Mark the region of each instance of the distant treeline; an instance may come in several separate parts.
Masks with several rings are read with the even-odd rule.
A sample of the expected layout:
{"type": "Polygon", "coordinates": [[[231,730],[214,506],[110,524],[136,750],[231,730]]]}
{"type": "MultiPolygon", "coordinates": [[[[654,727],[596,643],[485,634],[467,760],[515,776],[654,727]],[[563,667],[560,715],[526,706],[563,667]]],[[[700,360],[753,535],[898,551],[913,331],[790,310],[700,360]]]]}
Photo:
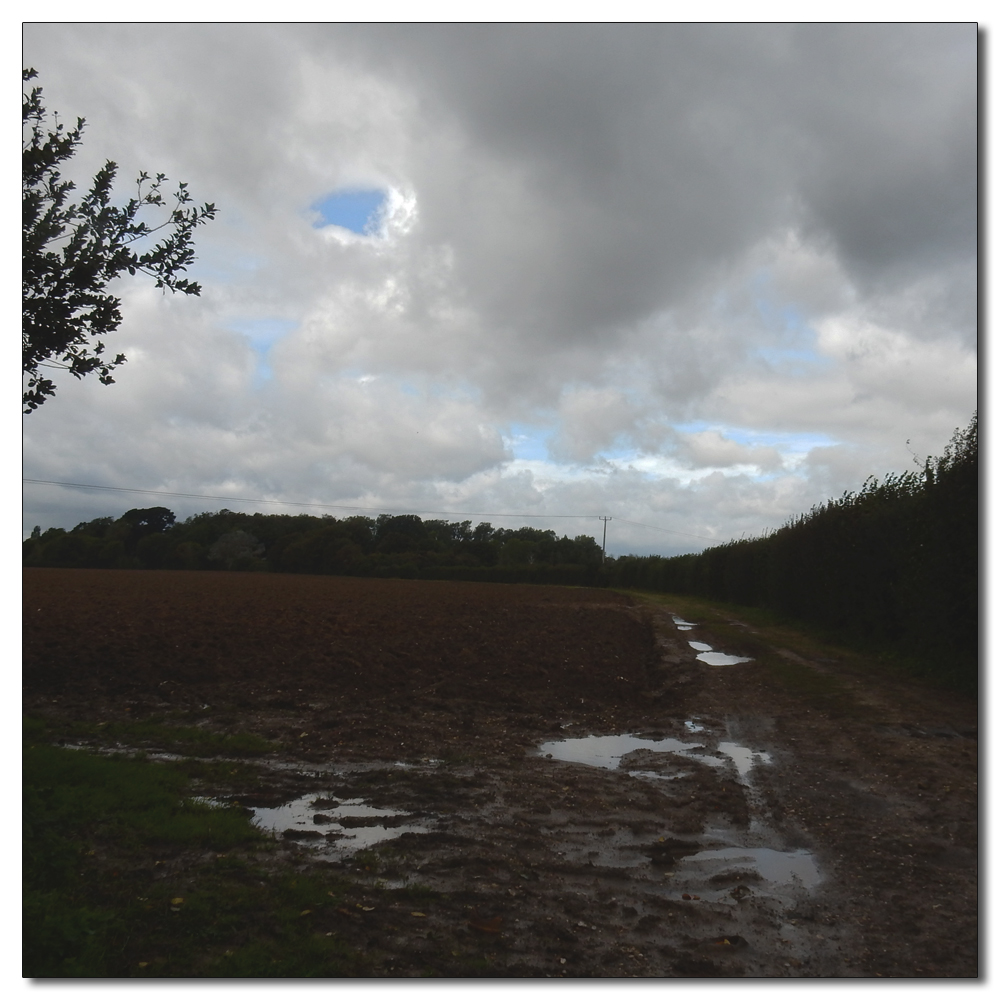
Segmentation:
{"type": "Polygon", "coordinates": [[[901,654],[930,673],[969,691],[976,689],[978,661],[978,593],[979,543],[978,420],[975,414],[967,428],[958,430],[941,458],[927,460],[922,470],[868,480],[862,488],[815,508],[762,538],[727,543],[696,554],[669,558],[627,556],[607,565],[610,581],[617,586],[696,595],[737,604],[762,607],[818,625],[836,635],[901,654]]]}
{"type": "Polygon", "coordinates": [[[168,508],[132,509],[119,518],[106,517],[79,524],[70,531],[54,528],[42,533],[38,527],[24,544],[24,565],[81,568],[232,570],[366,576],[591,585],[600,583],[602,549],[591,536],[557,537],[554,531],[529,528],[505,529],[482,523],[423,520],[415,515],[356,516],[338,520],[330,516],[245,514],[227,510],[196,515],[179,524],[168,508]]]}
{"type": "Polygon", "coordinates": [[[732,542],[690,555],[609,558],[603,565],[601,548],[592,536],[558,537],[552,530],[494,528],[488,523],[426,521],[415,515],[356,516],[338,520],[329,516],[243,514],[227,510],[196,515],[179,524],[167,508],[132,509],[117,519],[107,517],[80,524],[70,531],[36,529],[24,545],[24,565],[54,567],[270,571],[296,573],[606,586],[691,594],[737,604],[761,607],[820,626],[834,635],[898,653],[966,690],[975,690],[978,664],[978,423],[976,415],[966,429],[957,431],[942,457],[927,460],[922,470],[868,480],[860,490],[822,504],[763,537],[732,542]]]}

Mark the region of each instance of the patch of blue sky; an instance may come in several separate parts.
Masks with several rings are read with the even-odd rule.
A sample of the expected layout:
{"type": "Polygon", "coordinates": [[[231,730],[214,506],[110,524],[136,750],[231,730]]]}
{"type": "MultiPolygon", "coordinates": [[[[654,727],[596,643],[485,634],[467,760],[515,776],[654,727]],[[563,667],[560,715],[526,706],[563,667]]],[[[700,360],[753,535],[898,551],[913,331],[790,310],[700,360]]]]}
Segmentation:
{"type": "Polygon", "coordinates": [[[760,275],[755,283],[759,293],[753,303],[766,326],[791,334],[801,334],[810,330],[804,313],[793,304],[778,301],[770,293],[770,276],[760,275]]]}
{"type": "Polygon", "coordinates": [[[229,322],[228,326],[246,337],[258,356],[254,377],[254,384],[258,385],[272,378],[273,372],[268,362],[269,351],[275,342],[290,333],[297,325],[296,321],[277,318],[264,318],[260,319],[238,319],[229,322]]]}
{"type": "Polygon", "coordinates": [[[828,368],[833,364],[833,360],[817,351],[817,332],[807,325],[796,312],[795,325],[788,325],[779,336],[779,343],[758,347],[752,352],[772,366],[786,374],[809,374],[820,368],[828,368]]]}
{"type": "Polygon", "coordinates": [[[769,272],[761,271],[751,281],[757,293],[753,303],[763,324],[776,335],[778,343],[773,346],[757,348],[753,353],[775,367],[803,371],[810,366],[826,367],[833,362],[816,350],[817,335],[804,312],[794,304],[779,300],[772,292],[772,280],[769,272]]]}
{"type": "Polygon", "coordinates": [[[321,228],[330,225],[336,225],[360,235],[373,235],[377,230],[387,197],[385,191],[376,189],[347,189],[333,192],[312,206],[313,210],[319,213],[319,220],[314,223],[314,228],[321,228]]]}
{"type": "Polygon", "coordinates": [[[278,318],[262,318],[260,319],[237,319],[229,322],[229,327],[246,336],[257,351],[266,351],[277,341],[289,333],[297,325],[296,321],[278,318]]]}
{"type": "Polygon", "coordinates": [[[827,447],[838,443],[828,435],[817,432],[787,432],[742,428],[703,421],[692,421],[674,425],[674,429],[683,434],[699,433],[708,430],[714,430],[727,439],[746,446],[772,447],[782,453],[804,453],[816,447],[827,447]]]}
{"type": "Polygon", "coordinates": [[[516,460],[539,462],[547,462],[549,457],[547,442],[552,430],[545,428],[540,428],[525,424],[517,423],[510,425],[510,434],[504,436],[504,442],[511,450],[516,460]]]}
{"type": "Polygon", "coordinates": [[[617,463],[622,461],[633,460],[641,457],[641,453],[632,445],[626,443],[623,435],[621,440],[612,445],[611,447],[600,450],[598,457],[613,463],[617,463]]]}

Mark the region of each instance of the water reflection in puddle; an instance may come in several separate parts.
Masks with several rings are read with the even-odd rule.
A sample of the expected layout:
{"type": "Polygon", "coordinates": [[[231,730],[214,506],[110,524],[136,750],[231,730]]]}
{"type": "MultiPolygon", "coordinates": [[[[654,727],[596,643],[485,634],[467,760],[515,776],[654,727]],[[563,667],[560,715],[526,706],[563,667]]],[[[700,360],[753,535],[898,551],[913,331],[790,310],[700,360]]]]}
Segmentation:
{"type": "Polygon", "coordinates": [[[428,828],[421,825],[405,823],[406,814],[374,807],[359,799],[336,800],[310,794],[274,808],[261,807],[253,808],[253,821],[263,829],[281,836],[290,830],[300,837],[290,837],[317,847],[325,853],[349,854],[387,840],[396,838],[407,832],[426,833],[428,828]]]}
{"type": "Polygon", "coordinates": [[[799,884],[806,888],[810,888],[819,882],[821,877],[812,854],[804,850],[784,852],[762,847],[750,848],[732,847],[723,849],[707,850],[685,857],[680,863],[678,873],[707,875],[719,869],[719,862],[727,862],[726,867],[746,867],[758,872],[763,879],[773,883],[794,885],[799,884]]]}
{"type": "Polygon", "coordinates": [[[745,777],[756,763],[771,763],[770,753],[754,751],[746,747],[730,742],[719,742],[718,747],[719,752],[729,757],[733,762],[740,777],[745,777]]]}
{"type": "MultiPolygon", "coordinates": [[[[585,764],[610,769],[618,769],[622,756],[637,750],[647,750],[655,752],[670,752],[690,757],[695,749],[703,748],[703,744],[691,744],[671,738],[657,740],[638,737],[628,734],[606,736],[595,736],[547,742],[539,748],[541,753],[562,761],[585,764]]],[[[704,759],[701,754],[698,759],[704,759]]]]}
{"type": "MultiPolygon", "coordinates": [[[[711,846],[677,859],[675,871],[668,873],[672,890],[698,892],[701,898],[732,906],[742,897],[733,896],[733,886],[751,883],[753,892],[789,902],[801,891],[810,889],[822,879],[814,855],[804,849],[785,851],[763,846],[731,846],[742,843],[782,842],[756,814],[760,804],[749,775],[756,765],[772,763],[771,755],[733,742],[721,741],[710,751],[706,744],[671,738],[654,739],[627,734],[550,741],[539,747],[541,753],[562,761],[622,771],[632,777],[655,782],[672,781],[692,774],[682,766],[653,770],[657,765],[639,753],[633,763],[644,770],[627,770],[628,755],[638,752],[661,753],[722,768],[731,764],[745,790],[751,815],[747,829],[705,830],[699,841],[711,846]]],[[[606,829],[586,837],[573,852],[578,860],[611,867],[642,867],[650,856],[647,840],[626,824],[618,829],[606,829]]],[[[704,732],[706,727],[694,719],[684,720],[684,729],[691,734],[704,732]]],[[[588,827],[583,819],[581,833],[588,827]]]]}
{"type": "Polygon", "coordinates": [[[751,658],[715,652],[703,652],[695,658],[711,666],[726,666],[749,662],[751,658]]]}
{"type": "Polygon", "coordinates": [[[709,644],[689,640],[689,645],[698,652],[696,659],[712,666],[727,666],[746,662],[750,662],[751,658],[715,652],[709,644]]]}
{"type": "MultiPolygon", "coordinates": [[[[727,666],[751,661],[751,657],[743,657],[717,652],[707,643],[689,640],[689,646],[698,652],[697,659],[711,666],[727,666]]],[[[688,631],[695,627],[697,623],[690,623],[675,615],[672,615],[673,620],[679,631],[688,631]]]]}
{"type": "MultiPolygon", "coordinates": [[[[771,763],[770,754],[729,742],[719,742],[718,747],[719,757],[707,753],[703,743],[688,743],[674,738],[650,739],[627,734],[619,734],[552,741],[542,744],[539,749],[540,753],[565,762],[578,763],[614,770],[620,768],[622,757],[639,750],[674,754],[690,760],[696,760],[714,767],[724,766],[727,757],[733,763],[740,779],[744,779],[756,763],[771,763]]],[[[646,770],[628,771],[631,776],[669,780],[681,777],[680,773],[663,773],[646,770]]],[[[690,732],[701,731],[703,727],[691,720],[685,723],[690,732]]]]}

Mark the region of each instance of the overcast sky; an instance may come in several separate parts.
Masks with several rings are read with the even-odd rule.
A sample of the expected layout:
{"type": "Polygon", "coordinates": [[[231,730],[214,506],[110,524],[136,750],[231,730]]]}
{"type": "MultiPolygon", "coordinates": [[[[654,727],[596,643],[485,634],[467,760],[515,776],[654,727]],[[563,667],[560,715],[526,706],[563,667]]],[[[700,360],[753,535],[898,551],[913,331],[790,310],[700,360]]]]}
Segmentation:
{"type": "MultiPolygon", "coordinates": [[[[414,512],[456,512],[454,518],[601,536],[598,515],[609,515],[608,551],[671,554],[762,531],[864,482],[939,452],[976,409],[976,30],[974,24],[350,26],[27,24],[23,63],[37,69],[45,103],[66,121],[86,117],[83,147],[65,172],[83,187],[106,158],[118,161],[123,199],[140,169],[188,182],[195,200],[215,202],[219,219],[197,232],[199,298],[158,293],[147,279],[115,282],[125,320],[107,348],[128,355],[113,386],[63,380],[55,398],[24,419],[26,478],[147,490],[414,512]]],[[[26,485],[25,531],[165,504],[181,517],[212,508],[291,513],[292,507],[26,485]]]]}

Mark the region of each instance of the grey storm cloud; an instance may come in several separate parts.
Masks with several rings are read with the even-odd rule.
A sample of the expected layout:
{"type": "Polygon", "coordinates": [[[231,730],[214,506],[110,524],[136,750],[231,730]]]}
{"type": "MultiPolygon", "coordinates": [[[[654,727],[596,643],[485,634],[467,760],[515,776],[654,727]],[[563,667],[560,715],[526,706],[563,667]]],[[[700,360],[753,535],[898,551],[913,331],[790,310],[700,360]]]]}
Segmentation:
{"type": "MultiPolygon", "coordinates": [[[[83,180],[109,156],[120,163],[122,182],[142,169],[162,171],[220,207],[219,221],[201,231],[195,277],[205,286],[201,300],[176,301],[124,283],[125,318],[116,347],[130,356],[114,387],[72,384],[25,422],[26,476],[335,503],[565,512],[567,505],[719,536],[773,526],[805,506],[911,460],[905,446],[937,452],[975,407],[977,34],[974,24],[809,24],[285,25],[26,24],[23,60],[36,68],[49,107],[89,121],[76,166],[83,180]],[[315,204],[328,193],[353,186],[390,193],[383,231],[371,237],[316,227],[315,204]],[[271,345],[240,332],[261,321],[281,325],[271,345]],[[537,439],[530,455],[512,443],[530,431],[537,439]]],[[[51,495],[25,515],[72,520],[83,500],[51,495]]],[[[655,547],[659,537],[639,534],[630,543],[655,547]]]]}
{"type": "Polygon", "coordinates": [[[459,230],[471,246],[469,283],[508,320],[512,304],[522,303],[524,321],[557,325],[553,336],[578,336],[628,325],[712,280],[758,241],[786,227],[798,227],[832,248],[851,274],[875,285],[959,258],[969,263],[975,247],[975,34],[972,25],[674,25],[654,30],[644,25],[398,27],[366,30],[354,36],[373,63],[391,66],[404,86],[433,94],[446,124],[456,127],[481,154],[515,175],[520,204],[484,198],[473,210],[439,187],[432,194],[428,237],[446,239],[459,230]],[[495,214],[514,221],[497,228],[495,214]]]}

